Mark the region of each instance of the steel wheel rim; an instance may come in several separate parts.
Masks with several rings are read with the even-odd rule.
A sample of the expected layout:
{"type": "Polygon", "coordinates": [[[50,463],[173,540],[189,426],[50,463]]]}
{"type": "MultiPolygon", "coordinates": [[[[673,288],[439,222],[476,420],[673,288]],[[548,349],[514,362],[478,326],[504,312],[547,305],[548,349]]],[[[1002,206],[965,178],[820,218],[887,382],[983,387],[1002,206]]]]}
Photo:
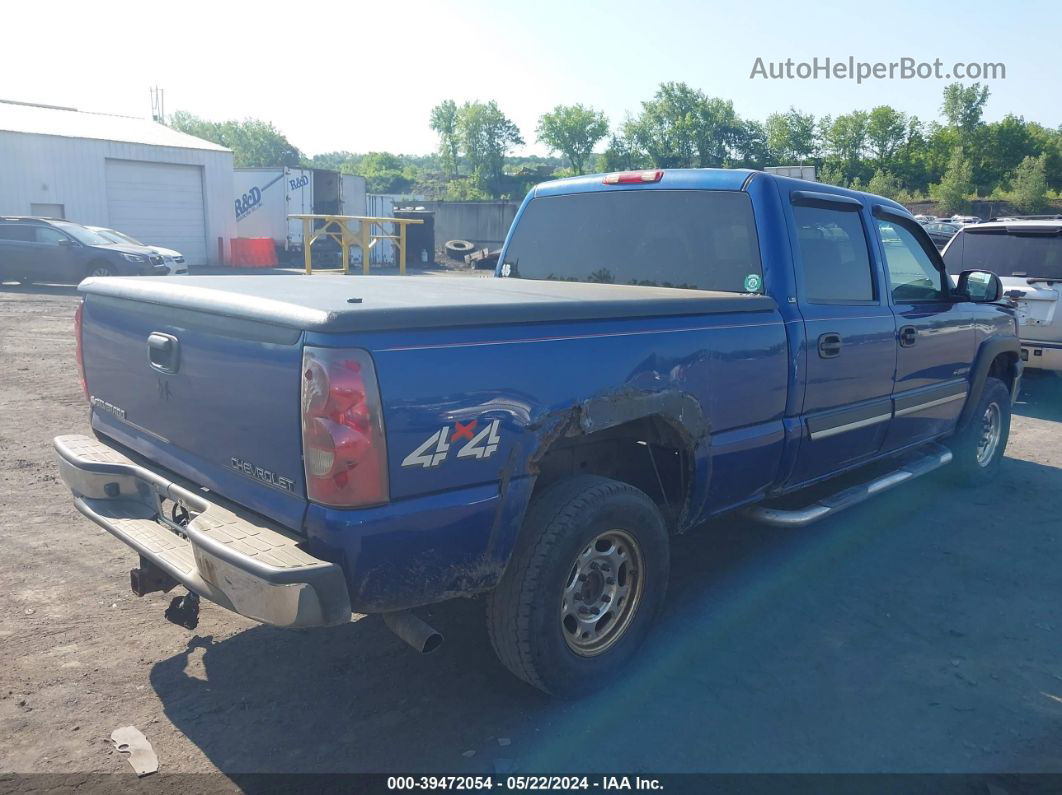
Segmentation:
{"type": "Polygon", "coordinates": [[[1000,410],[997,404],[993,402],[987,408],[981,420],[981,432],[977,446],[976,459],[979,466],[987,467],[994,457],[1000,443],[1002,427],[1000,410]]]}
{"type": "Polygon", "coordinates": [[[89,275],[96,277],[104,277],[110,275],[110,269],[103,267],[98,267],[91,271],[89,275]]]}
{"type": "Polygon", "coordinates": [[[574,561],[562,592],[560,617],[562,633],[569,648],[579,656],[596,656],[606,651],[623,637],[639,607],[644,589],[644,564],[639,545],[628,532],[614,529],[599,534],[587,544],[574,561]]]}

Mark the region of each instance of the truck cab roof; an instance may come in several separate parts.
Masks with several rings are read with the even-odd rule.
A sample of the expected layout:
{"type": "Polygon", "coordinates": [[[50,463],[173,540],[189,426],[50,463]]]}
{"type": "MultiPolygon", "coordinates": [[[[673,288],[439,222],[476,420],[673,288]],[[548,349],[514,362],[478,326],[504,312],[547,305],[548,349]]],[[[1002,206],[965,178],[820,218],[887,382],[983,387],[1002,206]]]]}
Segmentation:
{"type": "Polygon", "coordinates": [[[605,184],[606,174],[602,173],[559,179],[541,183],[533,189],[528,199],[577,193],[613,190],[705,190],[744,191],[753,180],[774,182],[780,192],[803,191],[814,191],[851,198],[865,204],[885,206],[904,215],[912,215],[903,205],[885,197],[818,182],[811,181],[750,169],[693,168],[687,169],[662,169],[663,175],[658,181],[630,184],[605,184]]]}

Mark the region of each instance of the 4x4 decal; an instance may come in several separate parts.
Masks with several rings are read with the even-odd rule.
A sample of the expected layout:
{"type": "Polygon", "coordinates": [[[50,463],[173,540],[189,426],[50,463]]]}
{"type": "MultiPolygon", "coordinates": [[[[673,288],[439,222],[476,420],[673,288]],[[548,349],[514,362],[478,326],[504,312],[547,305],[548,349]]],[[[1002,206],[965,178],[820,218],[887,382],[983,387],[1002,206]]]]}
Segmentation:
{"type": "Polygon", "coordinates": [[[446,425],[433,433],[402,461],[402,467],[414,467],[431,468],[441,465],[447,458],[451,447],[456,447],[462,441],[455,458],[481,460],[491,457],[497,449],[501,441],[499,432],[500,420],[496,419],[487,422],[477,430],[478,420],[474,419],[466,422],[456,421],[453,427],[446,425]]]}

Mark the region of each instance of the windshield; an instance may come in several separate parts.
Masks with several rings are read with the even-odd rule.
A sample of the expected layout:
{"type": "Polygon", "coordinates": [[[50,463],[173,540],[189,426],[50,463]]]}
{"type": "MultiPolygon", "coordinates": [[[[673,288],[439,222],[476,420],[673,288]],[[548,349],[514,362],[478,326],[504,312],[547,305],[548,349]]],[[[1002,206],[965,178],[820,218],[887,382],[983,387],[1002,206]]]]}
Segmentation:
{"type": "Polygon", "coordinates": [[[515,278],[675,287],[736,292],[757,292],[761,283],[761,267],[750,198],[746,193],[727,191],[625,190],[596,192],[537,198],[530,201],[517,223],[502,266],[502,273],[515,278]]]}
{"type": "Polygon", "coordinates": [[[989,270],[1000,276],[1039,277],[1050,279],[1062,279],[1062,235],[1059,230],[1046,227],[1040,232],[1019,232],[1002,228],[997,231],[978,231],[964,230],[954,239],[944,255],[944,260],[949,274],[956,275],[965,270],[989,270]]]}
{"type": "Polygon", "coordinates": [[[98,229],[94,231],[112,243],[121,244],[131,244],[140,246],[144,245],[132,237],[110,229],[98,229]]]}
{"type": "Polygon", "coordinates": [[[68,234],[79,242],[85,245],[111,245],[114,241],[109,240],[100,234],[80,225],[70,223],[52,222],[53,225],[68,234]]]}

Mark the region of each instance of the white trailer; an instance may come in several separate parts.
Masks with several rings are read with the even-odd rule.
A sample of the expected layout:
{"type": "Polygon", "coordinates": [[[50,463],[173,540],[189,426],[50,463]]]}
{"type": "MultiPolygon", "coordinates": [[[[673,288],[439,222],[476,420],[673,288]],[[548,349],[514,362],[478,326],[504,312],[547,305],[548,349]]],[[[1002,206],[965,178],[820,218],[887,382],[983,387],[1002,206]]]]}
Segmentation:
{"type": "Polygon", "coordinates": [[[279,252],[300,253],[303,245],[303,226],[301,221],[287,218],[293,214],[308,214],[314,212],[314,171],[310,169],[279,167],[275,168],[234,168],[235,207],[237,238],[272,238],[279,252]]]}
{"type": "Polygon", "coordinates": [[[817,181],[816,170],[815,165],[792,165],[786,166],[765,167],[764,172],[809,181],[817,181]]]}
{"type": "Polygon", "coordinates": [[[344,174],[341,177],[341,197],[342,215],[363,216],[367,215],[367,192],[366,179],[360,176],[344,174]]]}

